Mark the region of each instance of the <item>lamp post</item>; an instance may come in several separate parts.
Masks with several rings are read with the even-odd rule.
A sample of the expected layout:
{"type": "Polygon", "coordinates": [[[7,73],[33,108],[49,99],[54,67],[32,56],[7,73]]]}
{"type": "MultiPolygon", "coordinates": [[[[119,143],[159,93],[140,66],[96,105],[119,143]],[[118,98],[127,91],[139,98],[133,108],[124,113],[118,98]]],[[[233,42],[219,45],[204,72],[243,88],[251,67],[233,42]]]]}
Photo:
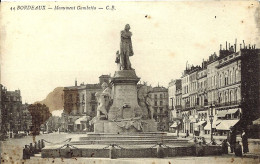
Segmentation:
{"type": "Polygon", "coordinates": [[[211,103],[210,108],[210,113],[209,117],[211,125],[211,143],[213,140],[213,131],[212,127],[214,115],[213,117],[213,106],[211,103]]]}

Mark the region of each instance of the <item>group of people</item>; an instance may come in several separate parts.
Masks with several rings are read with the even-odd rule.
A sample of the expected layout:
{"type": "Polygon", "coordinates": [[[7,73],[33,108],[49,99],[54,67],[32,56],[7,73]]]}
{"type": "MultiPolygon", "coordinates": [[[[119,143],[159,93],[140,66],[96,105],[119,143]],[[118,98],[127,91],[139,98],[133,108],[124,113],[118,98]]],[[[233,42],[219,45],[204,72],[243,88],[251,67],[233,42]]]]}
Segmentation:
{"type": "MultiPolygon", "coordinates": [[[[231,153],[235,153],[236,156],[242,156],[242,147],[240,143],[236,140],[237,134],[237,133],[235,129],[231,129],[230,133],[228,134],[227,139],[223,141],[222,146],[222,150],[223,154],[228,154],[228,146],[230,146],[231,153]]],[[[246,131],[244,131],[243,130],[241,138],[242,137],[243,152],[244,154],[249,152],[248,143],[248,136],[246,131]]]]}
{"type": "Polygon", "coordinates": [[[30,143],[30,145],[25,145],[25,147],[23,149],[23,159],[30,159],[31,156],[33,156],[41,151],[41,149],[45,147],[45,144],[43,140],[44,139],[40,140],[39,141],[34,143],[34,146],[33,143],[30,143]]]}

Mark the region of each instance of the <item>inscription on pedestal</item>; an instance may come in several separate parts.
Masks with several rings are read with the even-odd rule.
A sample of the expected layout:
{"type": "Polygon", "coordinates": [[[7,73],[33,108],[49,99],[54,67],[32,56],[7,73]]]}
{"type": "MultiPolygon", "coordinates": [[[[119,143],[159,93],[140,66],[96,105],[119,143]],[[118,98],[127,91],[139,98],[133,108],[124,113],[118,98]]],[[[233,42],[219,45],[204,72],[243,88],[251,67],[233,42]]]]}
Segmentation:
{"type": "Polygon", "coordinates": [[[136,86],[132,85],[119,85],[115,86],[115,88],[114,103],[115,101],[117,106],[118,105],[121,107],[124,103],[128,103],[134,105],[138,104],[137,103],[137,95],[136,86]]]}

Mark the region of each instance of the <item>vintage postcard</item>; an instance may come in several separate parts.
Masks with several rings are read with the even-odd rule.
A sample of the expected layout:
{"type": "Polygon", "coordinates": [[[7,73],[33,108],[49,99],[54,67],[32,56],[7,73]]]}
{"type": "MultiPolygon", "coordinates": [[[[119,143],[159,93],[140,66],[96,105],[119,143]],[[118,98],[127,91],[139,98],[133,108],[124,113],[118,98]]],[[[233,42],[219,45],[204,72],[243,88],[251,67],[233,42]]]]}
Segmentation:
{"type": "Polygon", "coordinates": [[[103,1],[59,2],[1,2],[0,15],[0,70],[1,74],[0,85],[0,143],[1,163],[33,164],[42,163],[134,163],[146,163],[151,164],[168,163],[260,163],[260,157],[260,38],[260,6],[257,0],[247,1],[133,1],[109,2],[103,1]]]}

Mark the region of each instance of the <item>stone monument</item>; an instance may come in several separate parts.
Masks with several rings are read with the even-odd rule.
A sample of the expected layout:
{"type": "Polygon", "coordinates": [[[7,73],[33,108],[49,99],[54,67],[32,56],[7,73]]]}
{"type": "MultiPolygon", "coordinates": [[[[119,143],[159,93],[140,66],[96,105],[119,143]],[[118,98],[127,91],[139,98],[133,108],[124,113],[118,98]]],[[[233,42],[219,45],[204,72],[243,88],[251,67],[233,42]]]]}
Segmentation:
{"type": "Polygon", "coordinates": [[[128,23],[121,32],[120,52],[117,50],[116,57],[116,61],[115,61],[118,65],[118,69],[114,75],[111,79],[111,83],[112,89],[111,89],[105,84],[102,85],[103,90],[102,93],[97,93],[96,95],[99,103],[97,110],[97,116],[93,120],[95,133],[119,133],[150,132],[157,132],[157,125],[153,117],[153,109],[151,106],[151,99],[149,96],[149,90],[147,86],[144,86],[137,90],[137,84],[140,79],[136,74],[134,69],[132,68],[131,63],[129,57],[134,55],[133,50],[131,38],[132,34],[129,30],[130,30],[130,26],[128,23]]]}

